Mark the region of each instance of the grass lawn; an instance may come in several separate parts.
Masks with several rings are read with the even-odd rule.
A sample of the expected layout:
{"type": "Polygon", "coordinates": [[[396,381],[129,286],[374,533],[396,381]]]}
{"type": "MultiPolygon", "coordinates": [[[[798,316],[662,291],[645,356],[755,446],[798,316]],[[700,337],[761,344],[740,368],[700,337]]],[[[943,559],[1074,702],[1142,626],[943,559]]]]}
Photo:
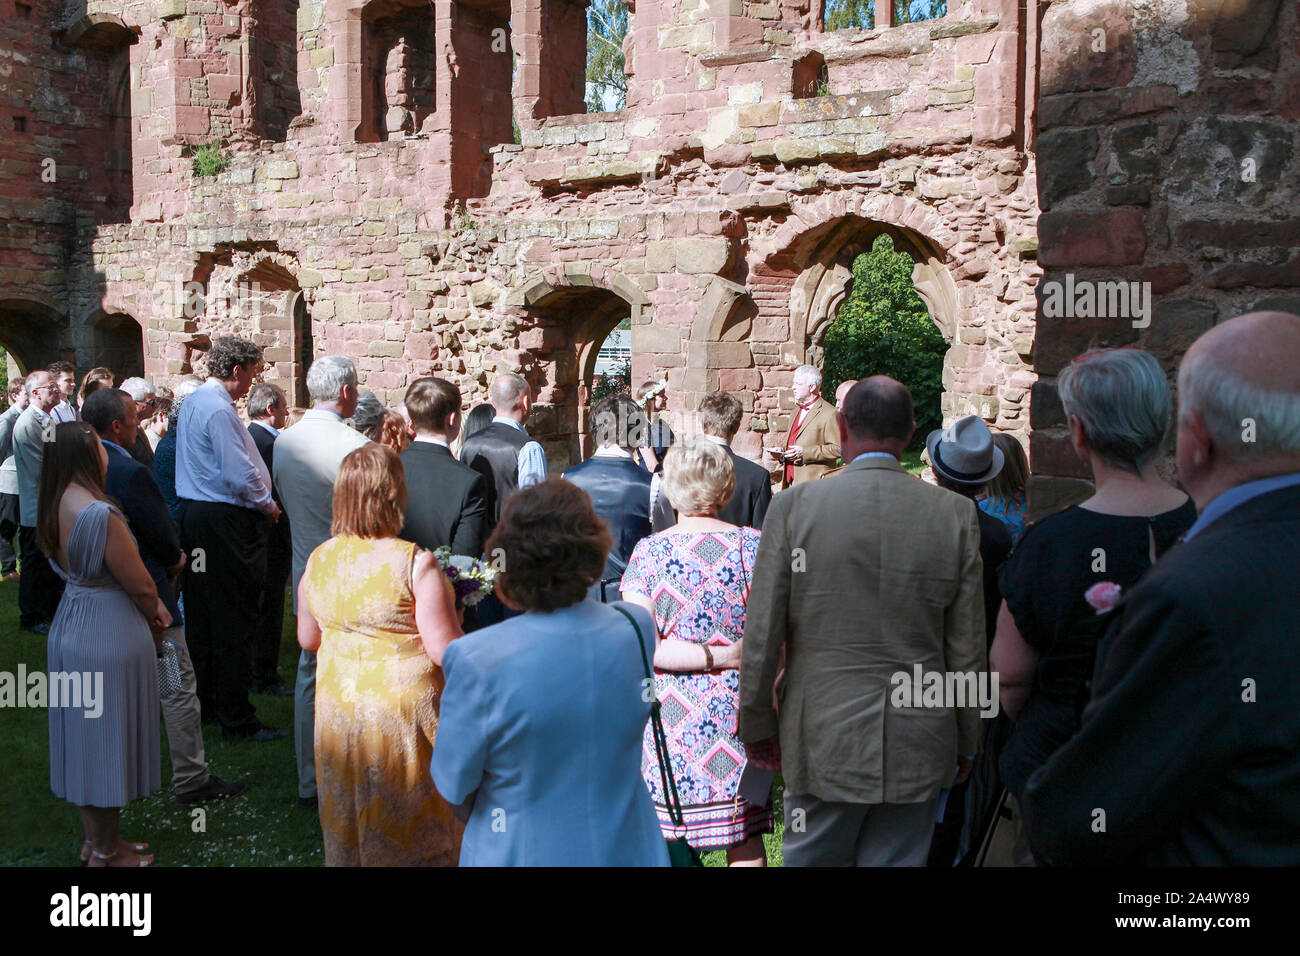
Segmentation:
{"type": "MultiPolygon", "coordinates": [[[[129,805],[123,812],[121,832],[126,838],[150,842],[157,865],[232,866],[300,866],[324,864],[317,813],[296,807],[297,785],[292,733],[271,743],[225,742],[215,724],[204,727],[207,760],[213,771],[226,780],[245,779],[250,783],[246,795],[183,810],[174,803],[170,789],[171,769],[164,730],[161,737],[163,791],[129,805]]],[[[0,712],[0,866],[76,866],[83,832],[75,807],[53,796],[49,788],[48,717],[45,709],[5,708],[0,712]]],[[[15,674],[20,663],[30,672],[46,668],[46,638],[18,629],[17,597],[18,583],[0,581],[0,671],[15,674]]],[[[253,700],[263,722],[292,731],[292,697],[254,696],[253,700]]],[[[281,676],[292,686],[298,654],[292,615],[286,610],[280,665],[281,676]]],[[[777,833],[765,837],[769,865],[781,865],[780,794],[777,790],[777,833]]],[[[706,854],[706,865],[725,866],[723,852],[706,854]]]]}

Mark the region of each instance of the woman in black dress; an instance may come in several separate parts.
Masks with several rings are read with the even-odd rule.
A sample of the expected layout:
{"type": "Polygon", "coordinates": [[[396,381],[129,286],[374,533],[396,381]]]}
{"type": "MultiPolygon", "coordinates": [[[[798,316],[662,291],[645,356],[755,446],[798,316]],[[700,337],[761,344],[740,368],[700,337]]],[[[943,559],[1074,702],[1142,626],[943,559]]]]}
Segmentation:
{"type": "Polygon", "coordinates": [[[1135,347],[1090,352],[1076,359],[1058,377],[1058,391],[1069,422],[1074,449],[1091,465],[1096,491],[1091,498],[1030,526],[999,574],[1003,599],[989,665],[999,676],[1002,707],[1017,724],[999,759],[1002,781],[1013,796],[1020,797],[1030,775],[1076,732],[1089,695],[1094,657],[1114,605],[1194,522],[1197,513],[1190,497],[1158,476],[1154,466],[1162,452],[1172,404],[1165,374],[1149,353],[1135,347]]]}

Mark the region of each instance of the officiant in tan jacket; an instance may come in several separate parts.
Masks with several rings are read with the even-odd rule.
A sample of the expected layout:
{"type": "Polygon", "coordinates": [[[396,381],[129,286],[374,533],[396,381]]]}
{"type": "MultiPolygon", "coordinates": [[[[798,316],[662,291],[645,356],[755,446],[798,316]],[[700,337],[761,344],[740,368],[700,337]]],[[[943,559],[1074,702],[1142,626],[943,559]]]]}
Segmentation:
{"type": "Polygon", "coordinates": [[[979,530],[973,501],[915,479],[898,462],[915,429],[911,399],[904,385],[879,375],[853,387],[837,420],[847,465],[832,481],[812,481],[773,497],[764,525],[747,612],[740,682],[739,734],[755,764],[785,773],[786,865],[923,865],[927,858],[940,793],[967,775],[981,735],[978,702],[957,706],[895,694],[900,673],[913,682],[916,666],[924,673],[979,675],[987,671],[979,530]],[[772,695],[784,649],[785,661],[778,716],[772,695]]]}
{"type": "Polygon", "coordinates": [[[795,370],[793,381],[792,398],[797,406],[784,448],[769,450],[782,465],[782,488],[786,488],[819,478],[835,467],[841,452],[840,441],[835,408],[820,396],[822,373],[814,366],[804,365],[795,370]]]}

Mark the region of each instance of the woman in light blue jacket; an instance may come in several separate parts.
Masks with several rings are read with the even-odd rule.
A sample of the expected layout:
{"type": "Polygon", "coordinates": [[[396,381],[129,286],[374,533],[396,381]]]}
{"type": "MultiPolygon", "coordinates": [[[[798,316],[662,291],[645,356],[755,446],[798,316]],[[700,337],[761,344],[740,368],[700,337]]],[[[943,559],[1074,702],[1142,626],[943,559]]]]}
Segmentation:
{"type": "MultiPolygon", "coordinates": [[[[509,607],[529,612],[451,642],[441,659],[446,681],[431,769],[436,788],[468,820],[459,860],[462,866],[668,866],[667,848],[640,772],[641,739],[651,706],[638,638],[629,620],[614,608],[587,599],[588,588],[600,578],[612,539],[582,490],[560,478],[552,478],[514,494],[485,550],[488,555],[504,552],[504,569],[497,583],[498,594],[509,607]]],[[[643,609],[625,605],[640,626],[647,656],[653,657],[653,621],[643,609]]]]}

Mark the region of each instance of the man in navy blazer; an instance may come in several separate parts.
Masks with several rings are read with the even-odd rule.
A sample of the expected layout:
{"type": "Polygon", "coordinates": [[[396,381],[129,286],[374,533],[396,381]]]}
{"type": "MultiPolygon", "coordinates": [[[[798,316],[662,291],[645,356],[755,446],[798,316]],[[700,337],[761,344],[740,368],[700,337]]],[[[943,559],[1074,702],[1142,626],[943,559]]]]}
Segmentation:
{"type": "MultiPolygon", "coordinates": [[[[283,680],[278,671],[278,665],[283,626],[285,595],[292,564],[292,542],[290,521],[284,513],[271,529],[268,542],[266,579],[259,602],[259,613],[252,640],[252,692],[292,697],[294,691],[283,680]]],[[[274,444],[288,417],[287,397],[279,387],[268,383],[258,383],[249,390],[247,407],[251,421],[248,429],[270,474],[273,474],[274,444]]],[[[278,490],[272,487],[273,501],[284,510],[278,490]]]]}
{"type": "Polygon", "coordinates": [[[1091,696],[1078,733],[1029,779],[1022,807],[1035,860],[1048,865],[1300,865],[1300,667],[1294,599],[1300,575],[1300,383],[1300,316],[1267,311],[1238,317],[1213,328],[1189,348],[1180,367],[1177,454],[1180,479],[1201,513],[1181,544],[1169,550],[1120,603],[1116,620],[1098,646],[1091,696]]]}
{"type": "MultiPolygon", "coordinates": [[[[730,443],[738,432],[743,414],[743,406],[736,397],[724,391],[715,391],[704,396],[699,407],[699,419],[702,432],[709,439],[723,446],[731,457],[735,475],[735,490],[731,499],[716,515],[717,519],[741,526],[749,526],[760,530],[772,497],[770,473],[760,465],[738,455],[731,449],[730,443]]],[[[677,516],[666,496],[659,495],[652,517],[653,531],[659,532],[677,523],[677,516]]]]}
{"type": "Polygon", "coordinates": [[[484,476],[456,459],[450,450],[450,442],[460,431],[462,394],[455,385],[441,378],[423,377],[412,383],[405,394],[404,403],[417,436],[400,457],[405,471],[408,495],[400,537],[428,550],[448,546],[452,553],[476,558],[482,555],[486,532],[488,489],[484,476]]]}
{"type": "Polygon", "coordinates": [[[173,791],[178,804],[183,805],[238,795],[248,789],[244,781],[226,782],[210,772],[205,759],[200,706],[174,581],[186,559],[179,542],[179,534],[151,470],[130,455],[129,448],[139,435],[136,403],[127,391],[101,387],[88,397],[82,411],[82,419],[97,431],[107,451],[106,491],[122,509],[134,536],[143,562],[173,620],[173,626],[164,632],[164,639],[174,641],[179,647],[182,688],[178,694],[161,701],[173,771],[173,791]]]}

